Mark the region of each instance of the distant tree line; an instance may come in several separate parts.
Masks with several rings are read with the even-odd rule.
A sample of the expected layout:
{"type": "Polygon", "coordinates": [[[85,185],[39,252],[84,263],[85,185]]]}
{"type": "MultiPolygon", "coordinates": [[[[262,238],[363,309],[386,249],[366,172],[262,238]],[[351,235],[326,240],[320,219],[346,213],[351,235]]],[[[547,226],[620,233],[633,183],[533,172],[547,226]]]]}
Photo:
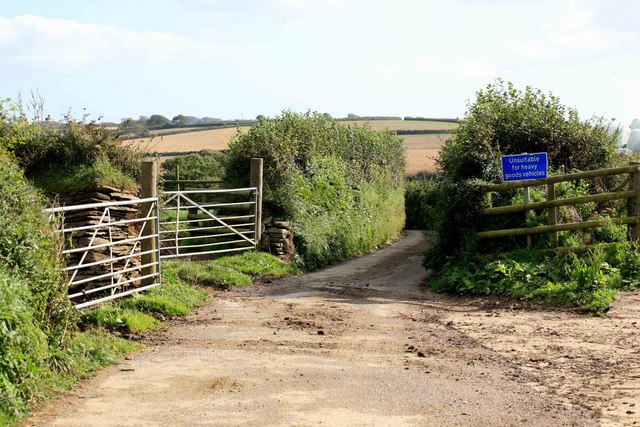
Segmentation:
{"type": "Polygon", "coordinates": [[[436,118],[416,117],[406,116],[405,115],[404,120],[417,121],[430,121],[437,122],[454,123],[458,123],[461,121],[456,118],[436,118]]]}
{"type": "Polygon", "coordinates": [[[339,118],[335,120],[342,121],[364,121],[385,120],[402,120],[402,117],[396,116],[361,116],[351,113],[350,113],[344,118],[339,118]]]}
{"type": "Polygon", "coordinates": [[[425,129],[417,129],[409,130],[399,129],[394,132],[398,135],[413,135],[436,134],[450,134],[455,131],[452,129],[433,129],[429,130],[425,129]]]}
{"type": "Polygon", "coordinates": [[[223,120],[219,118],[189,116],[180,114],[170,119],[162,115],[155,114],[150,116],[140,116],[137,120],[130,117],[123,118],[119,124],[114,124],[117,128],[116,135],[126,138],[142,138],[151,136],[150,130],[177,129],[188,127],[200,127],[208,129],[224,128],[250,125],[256,123],[256,120],[223,120]]]}
{"type": "MultiPolygon", "coordinates": [[[[253,125],[264,120],[271,120],[270,118],[261,114],[254,119],[247,120],[243,119],[224,120],[219,118],[209,117],[199,117],[180,114],[175,116],[171,119],[159,114],[154,114],[150,116],[141,116],[137,119],[129,117],[122,119],[120,123],[103,123],[102,126],[117,127],[116,135],[126,138],[143,138],[151,136],[150,130],[178,129],[188,127],[194,127],[206,129],[214,129],[253,125]]],[[[347,117],[335,119],[339,121],[370,121],[393,120],[417,120],[450,123],[459,123],[459,119],[451,118],[430,118],[405,116],[404,118],[399,116],[360,116],[349,112],[347,117]]],[[[428,134],[450,133],[450,130],[398,130],[397,135],[428,134]]],[[[331,119],[331,115],[327,113],[322,113],[323,118],[331,119]]]]}

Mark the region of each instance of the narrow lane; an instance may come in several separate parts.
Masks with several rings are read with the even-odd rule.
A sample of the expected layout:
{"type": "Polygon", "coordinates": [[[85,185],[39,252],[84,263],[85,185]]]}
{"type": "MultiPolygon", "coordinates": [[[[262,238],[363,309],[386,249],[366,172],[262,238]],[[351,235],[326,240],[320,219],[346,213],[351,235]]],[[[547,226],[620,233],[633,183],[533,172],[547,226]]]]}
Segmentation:
{"type": "Polygon", "coordinates": [[[107,369],[71,395],[55,403],[30,420],[32,424],[53,426],[260,425],[438,426],[525,425],[596,425],[592,412],[567,402],[556,401],[547,393],[531,386],[533,380],[514,363],[440,320],[428,304],[438,303],[438,297],[421,289],[426,273],[419,264],[425,244],[421,233],[409,232],[406,238],[375,253],[314,273],[230,292],[220,292],[206,307],[150,337],[147,349],[120,364],[107,369]]]}

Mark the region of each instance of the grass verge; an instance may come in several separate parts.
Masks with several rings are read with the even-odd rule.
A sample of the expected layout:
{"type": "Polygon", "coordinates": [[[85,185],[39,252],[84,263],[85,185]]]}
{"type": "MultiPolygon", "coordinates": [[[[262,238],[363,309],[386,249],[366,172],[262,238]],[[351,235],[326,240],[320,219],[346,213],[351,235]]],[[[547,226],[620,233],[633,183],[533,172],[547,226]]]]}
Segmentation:
{"type": "Polygon", "coordinates": [[[98,308],[84,312],[81,316],[81,321],[85,324],[103,327],[111,331],[134,332],[145,332],[161,326],[161,321],[157,318],[180,316],[186,315],[193,308],[201,304],[208,298],[205,291],[185,283],[174,275],[170,269],[163,269],[163,285],[152,289],[144,294],[136,294],[129,298],[103,305],[98,308]]]}
{"type": "Polygon", "coordinates": [[[640,281],[640,248],[635,244],[618,244],[606,248],[601,246],[592,248],[580,254],[572,253],[552,253],[540,251],[525,251],[515,252],[492,259],[455,262],[449,261],[437,276],[426,284],[432,290],[465,294],[488,295],[504,295],[533,303],[575,306],[591,314],[605,315],[619,291],[636,289],[640,281]]]}
{"type": "Polygon", "coordinates": [[[252,283],[254,276],[263,276],[280,277],[299,273],[299,269],[292,265],[284,264],[271,254],[259,252],[246,252],[242,254],[224,257],[205,263],[177,261],[170,261],[163,264],[163,272],[169,277],[195,284],[206,286],[212,286],[227,289],[237,286],[246,286],[252,283]]]}

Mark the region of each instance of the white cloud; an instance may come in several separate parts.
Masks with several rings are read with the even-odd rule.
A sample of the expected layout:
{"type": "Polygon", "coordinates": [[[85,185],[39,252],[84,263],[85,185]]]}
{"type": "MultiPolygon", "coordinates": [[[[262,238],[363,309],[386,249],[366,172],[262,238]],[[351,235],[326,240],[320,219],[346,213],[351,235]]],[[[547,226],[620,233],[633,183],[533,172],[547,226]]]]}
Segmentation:
{"type": "Polygon", "coordinates": [[[322,6],[342,6],[344,0],[278,0],[279,3],[285,6],[289,7],[298,8],[302,8],[322,6]]]}
{"type": "Polygon", "coordinates": [[[493,69],[491,62],[487,60],[477,59],[456,59],[449,62],[443,62],[435,60],[426,60],[422,61],[417,65],[417,69],[422,72],[428,74],[451,74],[463,77],[495,77],[496,73],[493,69]]]}
{"type": "Polygon", "coordinates": [[[113,26],[87,24],[69,20],[45,18],[31,15],[24,15],[9,19],[0,18],[0,64],[18,66],[26,68],[43,68],[50,72],[67,74],[86,69],[108,62],[115,62],[125,65],[142,62],[153,65],[186,57],[198,59],[223,59],[237,56],[245,50],[235,46],[224,46],[195,42],[187,38],[170,33],[155,31],[132,31],[113,26]]]}
{"type": "Polygon", "coordinates": [[[567,12],[554,24],[559,28],[566,31],[582,29],[589,25],[596,14],[594,9],[578,8],[576,2],[570,2],[567,6],[567,12]]]}
{"type": "Polygon", "coordinates": [[[533,62],[549,60],[557,58],[557,52],[545,46],[539,42],[527,42],[523,43],[506,45],[505,49],[515,55],[521,60],[527,62],[533,62]]]}
{"type": "Polygon", "coordinates": [[[377,67],[377,68],[380,73],[385,75],[392,76],[397,75],[400,73],[400,69],[397,65],[393,64],[382,64],[377,67]]]}
{"type": "Polygon", "coordinates": [[[588,55],[598,53],[619,51],[637,44],[637,35],[620,31],[612,31],[600,28],[594,23],[594,19],[598,17],[597,9],[582,7],[578,1],[568,0],[560,16],[553,19],[543,26],[545,32],[536,40],[531,40],[519,43],[505,45],[505,50],[516,55],[517,59],[524,62],[544,62],[579,55],[588,55]]]}

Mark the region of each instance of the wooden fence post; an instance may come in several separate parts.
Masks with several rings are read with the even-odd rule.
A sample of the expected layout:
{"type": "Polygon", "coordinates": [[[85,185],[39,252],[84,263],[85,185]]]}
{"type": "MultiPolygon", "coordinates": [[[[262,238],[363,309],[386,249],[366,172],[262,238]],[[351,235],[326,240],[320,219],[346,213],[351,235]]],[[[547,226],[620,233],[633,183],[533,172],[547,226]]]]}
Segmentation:
{"type": "MultiPolygon", "coordinates": [[[[151,251],[150,253],[142,255],[142,265],[151,264],[140,271],[142,276],[157,273],[158,254],[157,251],[156,238],[152,237],[156,232],[156,220],[146,221],[141,237],[148,237],[141,241],[141,252],[151,251]]],[[[158,163],[156,159],[151,161],[143,161],[141,171],[141,198],[150,198],[157,197],[157,185],[158,163]]],[[[151,202],[141,204],[141,216],[145,217],[154,206],[151,202]]],[[[155,279],[153,276],[142,281],[142,286],[153,284],[155,279]]],[[[154,216],[156,212],[152,211],[150,215],[154,216]]]]}
{"type": "Polygon", "coordinates": [[[639,169],[630,174],[630,190],[635,191],[635,196],[629,200],[629,216],[636,216],[636,223],[630,227],[630,239],[634,242],[640,241],[640,169],[640,162],[630,162],[630,165],[637,166],[639,169]]]}
{"type": "MultiPolygon", "coordinates": [[[[548,211],[548,225],[552,226],[557,224],[557,207],[549,207],[547,213],[548,211]]],[[[551,201],[555,200],[555,186],[553,182],[547,184],[547,201],[551,201]]],[[[551,231],[549,234],[550,244],[552,248],[556,248],[558,245],[558,231],[551,231]]]]}
{"type": "Polygon", "coordinates": [[[177,182],[176,185],[176,190],[179,191],[180,191],[180,182],[179,165],[180,164],[176,163],[175,172],[175,178],[177,182]]]}
{"type": "Polygon", "coordinates": [[[263,181],[263,158],[251,158],[250,177],[250,187],[254,187],[257,188],[256,203],[256,213],[255,224],[256,222],[255,238],[256,242],[260,242],[262,231],[262,203],[263,181]]]}

